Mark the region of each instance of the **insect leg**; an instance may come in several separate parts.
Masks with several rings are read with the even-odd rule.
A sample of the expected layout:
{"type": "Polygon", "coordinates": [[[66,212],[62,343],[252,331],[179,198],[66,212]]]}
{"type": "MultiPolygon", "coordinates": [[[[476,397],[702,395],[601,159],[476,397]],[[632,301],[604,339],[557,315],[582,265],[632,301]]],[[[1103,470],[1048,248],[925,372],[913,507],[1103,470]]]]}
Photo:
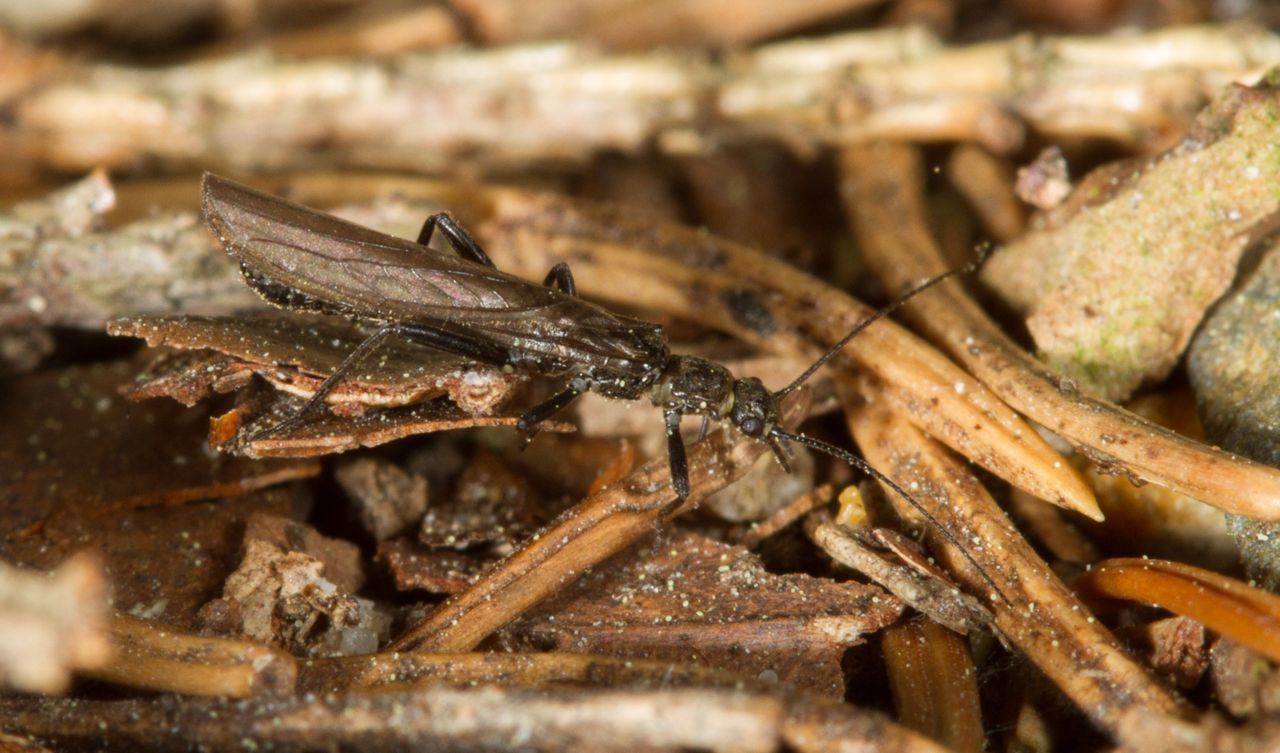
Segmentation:
{"type": "Polygon", "coordinates": [[[576,378],[571,380],[565,389],[527,411],[518,421],[516,427],[520,431],[528,431],[537,427],[540,423],[566,407],[586,390],[588,386],[584,380],[576,378]]]}
{"type": "Polygon", "coordinates": [[[681,415],[678,411],[666,411],[665,416],[665,425],[668,443],[669,462],[673,488],[677,496],[677,502],[682,501],[687,498],[690,492],[689,472],[685,446],[679,430],[681,415]]]}
{"type": "Polygon", "coordinates": [[[417,239],[417,243],[424,246],[429,245],[435,230],[439,229],[459,255],[489,267],[495,267],[494,263],[479,245],[448,213],[442,212],[431,215],[425,222],[417,239]]]}
{"type": "Polygon", "coordinates": [[[551,286],[553,282],[559,287],[561,291],[571,296],[577,296],[576,285],[570,268],[566,262],[559,262],[550,269],[543,282],[544,286],[551,286]]]}
{"type": "Polygon", "coordinates": [[[442,329],[420,324],[398,324],[397,328],[403,336],[413,341],[431,348],[457,354],[489,364],[504,365],[510,362],[509,352],[506,348],[478,338],[462,335],[442,329]]]}
{"type": "Polygon", "coordinates": [[[273,426],[257,432],[254,439],[287,432],[296,428],[310,415],[317,411],[329,393],[333,391],[350,372],[362,362],[386,339],[400,329],[399,325],[389,324],[381,327],[359,344],[338,366],[313,394],[306,404],[295,414],[273,426]]]}

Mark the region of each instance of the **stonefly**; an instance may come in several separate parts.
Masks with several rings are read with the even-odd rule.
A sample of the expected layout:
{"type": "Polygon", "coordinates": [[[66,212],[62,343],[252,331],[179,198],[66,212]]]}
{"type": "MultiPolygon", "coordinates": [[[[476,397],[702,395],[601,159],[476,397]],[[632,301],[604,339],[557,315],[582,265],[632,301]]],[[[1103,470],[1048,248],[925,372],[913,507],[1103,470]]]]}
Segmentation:
{"type": "Polygon", "coordinates": [[[671,354],[661,326],[614,313],[578,297],[570,269],[564,262],[553,266],[541,286],[500,271],[474,239],[445,212],[429,216],[414,242],[376,232],[208,173],[201,182],[204,217],[230,255],[239,262],[244,279],[266,301],[282,308],[345,316],[377,327],[328,377],[299,412],[263,433],[274,434],[298,426],[346,376],[391,335],[479,361],[563,380],[560,392],[527,411],[518,421],[517,428],[529,432],[588,390],[619,400],[647,397],[664,412],[672,485],[679,501],[689,495],[688,464],[679,426],[682,415],[702,415],[704,422],[728,420],[743,434],[767,443],[779,463],[789,471],[786,442],[797,442],[847,462],[892,488],[936,525],[937,521],[898,485],[855,455],[815,438],[787,432],[778,423],[778,404],[867,327],[918,293],[955,274],[971,270],[979,260],[919,284],[860,323],[786,387],[772,393],[755,377],[736,378],[724,367],[701,357],[671,354]],[[428,247],[436,230],[443,234],[455,251],[450,253],[428,247]]]}

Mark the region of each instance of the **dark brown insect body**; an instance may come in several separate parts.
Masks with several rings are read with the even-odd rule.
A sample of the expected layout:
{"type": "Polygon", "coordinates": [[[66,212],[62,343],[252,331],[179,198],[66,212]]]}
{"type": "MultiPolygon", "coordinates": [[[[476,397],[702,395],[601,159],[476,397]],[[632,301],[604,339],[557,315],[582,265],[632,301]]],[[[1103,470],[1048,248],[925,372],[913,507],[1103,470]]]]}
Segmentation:
{"type": "Polygon", "coordinates": [[[916,293],[953,273],[928,280],[863,322],[785,389],[771,393],[757,378],[735,378],[727,369],[703,358],[670,354],[661,326],[614,313],[577,297],[572,276],[566,264],[555,265],[541,286],[497,270],[483,249],[445,213],[428,218],[416,242],[395,238],[327,215],[207,173],[201,186],[205,218],[228,252],[240,262],[245,281],[269,302],[285,308],[341,315],[377,325],[378,329],[348,356],[298,414],[267,432],[277,432],[303,421],[348,372],[393,333],[436,349],[564,380],[561,392],[528,411],[519,421],[519,429],[531,430],[589,389],[612,398],[635,399],[647,396],[664,411],[673,485],[679,500],[689,494],[688,468],[679,426],[682,415],[701,415],[707,420],[728,420],[744,434],[768,443],[778,461],[786,467],[785,441],[797,441],[850,462],[909,498],[902,490],[855,455],[802,434],[788,434],[777,423],[779,402],[868,325],[916,293]],[[446,253],[427,246],[436,229],[444,234],[457,253],[446,253]]]}

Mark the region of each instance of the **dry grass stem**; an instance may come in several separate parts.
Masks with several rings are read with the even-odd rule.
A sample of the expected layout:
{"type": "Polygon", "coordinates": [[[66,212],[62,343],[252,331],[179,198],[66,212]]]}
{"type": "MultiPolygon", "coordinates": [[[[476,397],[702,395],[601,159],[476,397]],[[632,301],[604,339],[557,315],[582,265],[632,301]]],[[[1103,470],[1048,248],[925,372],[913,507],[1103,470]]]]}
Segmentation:
{"type": "MultiPolygon", "coordinates": [[[[1280,471],[1212,448],[1175,433],[1109,403],[1081,393],[1015,345],[956,283],[946,283],[908,303],[904,311],[911,321],[1013,407],[1073,443],[1094,460],[1117,467],[1138,478],[1160,484],[1224,510],[1255,518],[1280,519],[1280,471]]],[[[919,152],[907,145],[880,144],[847,149],[842,156],[845,202],[865,253],[886,284],[897,289],[947,269],[927,228],[922,200],[922,173],[919,152]]]]}

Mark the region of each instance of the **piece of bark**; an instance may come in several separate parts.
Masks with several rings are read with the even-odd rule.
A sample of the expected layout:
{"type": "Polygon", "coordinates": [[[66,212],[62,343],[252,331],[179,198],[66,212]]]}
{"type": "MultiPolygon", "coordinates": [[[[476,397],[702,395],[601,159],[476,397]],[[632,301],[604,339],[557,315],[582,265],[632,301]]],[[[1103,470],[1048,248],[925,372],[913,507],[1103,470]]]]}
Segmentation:
{"type": "Polygon", "coordinates": [[[426,478],[406,471],[399,465],[383,459],[372,457],[360,457],[339,464],[334,471],[334,477],[346,494],[360,522],[375,541],[382,542],[397,536],[420,521],[427,508],[428,498],[428,484],[426,478]]]}
{"type": "Polygon", "coordinates": [[[1137,637],[1153,670],[1183,690],[1190,690],[1200,682],[1210,664],[1210,649],[1204,625],[1187,617],[1170,617],[1141,625],[1129,633],[1131,637],[1137,637]]]}
{"type": "Polygon", "coordinates": [[[1091,198],[1088,210],[1067,218],[1061,215],[997,252],[983,269],[983,280],[1025,316],[1041,358],[1088,393],[1110,400],[1127,398],[1141,383],[1164,378],[1175,365],[1209,306],[1230,287],[1237,263],[1252,234],[1263,231],[1280,209],[1280,163],[1268,158],[1280,96],[1276,83],[1265,81],[1253,88],[1235,87],[1199,117],[1197,128],[1180,144],[1146,163],[1127,166],[1126,175],[1086,178],[1076,191],[1091,198]]]}
{"type": "Polygon", "coordinates": [[[360,549],[356,545],[345,539],[324,536],[310,526],[284,517],[257,513],[248,519],[244,536],[246,546],[252,541],[260,541],[282,551],[302,553],[321,562],[324,577],[335,584],[339,589],[349,592],[359,591],[365,580],[360,549]]]}
{"type": "Polygon", "coordinates": [[[371,652],[387,637],[390,619],[371,602],[353,596],[364,580],[360,550],[347,540],[324,537],[307,525],[274,516],[254,515],[248,520],[240,564],[226,580],[221,597],[203,606],[199,614],[205,629],[242,636],[303,655],[321,656],[371,652]]]}
{"type": "MultiPolygon", "coordinates": [[[[1280,368],[1277,364],[1275,343],[1280,342],[1280,320],[1275,313],[1280,309],[1280,247],[1273,242],[1266,244],[1263,257],[1239,290],[1222,302],[1206,322],[1190,348],[1187,366],[1207,436],[1217,446],[1271,466],[1280,468],[1280,368]]],[[[1280,591],[1280,528],[1274,522],[1254,521],[1242,516],[1230,516],[1228,524],[1249,578],[1271,591],[1280,591]]]]}
{"type": "Polygon", "coordinates": [[[86,178],[40,200],[17,205],[0,222],[0,327],[41,325],[100,329],[106,320],[123,315],[228,313],[238,308],[261,306],[255,295],[238,279],[237,268],[228,256],[212,254],[212,238],[193,213],[185,212],[149,217],[108,232],[100,231],[103,215],[116,205],[116,192],[104,172],[96,171],[86,178]]]}
{"type": "Polygon", "coordinates": [[[486,451],[478,451],[459,477],[451,494],[430,507],[422,518],[417,540],[429,547],[463,549],[480,545],[493,545],[508,550],[560,511],[548,505],[531,486],[528,479],[512,471],[495,455],[486,451]]]}
{"type": "Polygon", "coordinates": [[[1276,670],[1276,665],[1261,654],[1236,641],[1223,637],[1214,642],[1209,655],[1209,681],[1216,701],[1226,712],[1239,719],[1247,719],[1273,716],[1280,712],[1280,671],[1276,670]]]}
{"type": "MultiPolygon", "coordinates": [[[[253,458],[305,458],[344,452],[363,447],[374,447],[406,437],[458,429],[482,427],[516,427],[522,412],[508,411],[506,415],[482,416],[472,415],[445,399],[416,404],[366,410],[355,416],[321,415],[285,432],[263,433],[297,414],[307,401],[279,392],[266,394],[251,391],[236,408],[211,420],[209,427],[209,445],[221,451],[253,458]]],[[[539,425],[539,430],[557,432],[572,431],[574,427],[562,421],[548,420],[539,425]]]]}
{"type": "Polygon", "coordinates": [[[389,569],[395,588],[399,590],[423,590],[430,593],[451,594],[462,590],[475,583],[485,569],[494,563],[495,555],[480,552],[428,548],[415,539],[403,537],[380,543],[377,550],[377,559],[389,569]]]}
{"type": "MultiPolygon", "coordinates": [[[[308,398],[359,344],[368,337],[371,331],[343,319],[289,312],[274,312],[256,316],[234,317],[198,317],[190,316],[117,319],[107,323],[108,334],[144,338],[151,347],[166,346],[183,350],[208,349],[234,358],[240,368],[260,375],[278,389],[308,398]]],[[[356,368],[326,398],[335,410],[359,411],[362,406],[393,406],[424,402],[446,394],[462,409],[477,415],[489,414],[506,402],[526,378],[496,367],[394,338],[356,368]]],[[[140,380],[139,396],[154,396],[158,388],[140,380]]],[[[217,368],[219,379],[235,366],[217,368]]],[[[209,389],[217,389],[218,381],[210,380],[209,389]]]]}
{"type": "Polygon", "coordinates": [[[78,554],[51,573],[29,572],[0,563],[0,684],[26,692],[53,694],[64,692],[69,685],[71,672],[102,666],[110,660],[112,650],[106,636],[106,583],[99,564],[92,555],[78,554]]]}
{"type": "Polygon", "coordinates": [[[901,616],[903,604],[877,587],[848,582],[836,583],[799,574],[775,575],[765,571],[758,559],[743,548],[722,544],[693,533],[676,531],[594,570],[498,634],[518,646],[564,651],[680,661],[694,656],[696,663],[778,681],[784,685],[835,698],[844,696],[844,677],[840,661],[848,648],[901,616]]]}

